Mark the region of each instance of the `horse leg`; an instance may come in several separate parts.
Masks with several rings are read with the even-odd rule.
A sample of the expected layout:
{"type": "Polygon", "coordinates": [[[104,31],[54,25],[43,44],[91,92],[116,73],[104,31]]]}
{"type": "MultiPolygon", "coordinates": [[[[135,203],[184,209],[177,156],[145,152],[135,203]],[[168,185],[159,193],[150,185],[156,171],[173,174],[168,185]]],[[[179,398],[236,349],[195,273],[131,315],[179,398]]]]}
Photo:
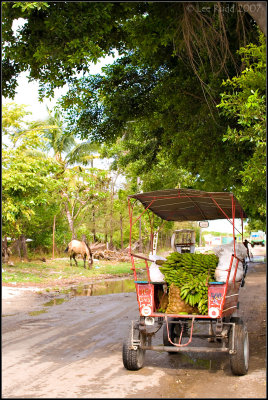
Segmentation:
{"type": "Polygon", "coordinates": [[[85,253],[83,257],[84,263],[84,267],[86,270],[86,257],[87,257],[85,253]]]}
{"type": "Polygon", "coordinates": [[[73,254],[73,258],[75,262],[77,268],[77,265],[78,267],[77,261],[75,257],[75,254],[73,254]]]}
{"type": "Polygon", "coordinates": [[[70,266],[72,266],[72,255],[70,255],[70,266]]]}
{"type": "Polygon", "coordinates": [[[93,261],[93,256],[90,248],[89,247],[90,260],[88,260],[89,264],[89,269],[92,269],[93,261]]]}

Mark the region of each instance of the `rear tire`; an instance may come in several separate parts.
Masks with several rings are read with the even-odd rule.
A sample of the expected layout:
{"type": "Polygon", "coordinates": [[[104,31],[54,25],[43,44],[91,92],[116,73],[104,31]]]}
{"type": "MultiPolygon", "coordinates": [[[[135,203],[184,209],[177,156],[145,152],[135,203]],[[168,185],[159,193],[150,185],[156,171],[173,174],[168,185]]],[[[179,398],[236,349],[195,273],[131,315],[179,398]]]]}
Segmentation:
{"type": "MultiPolygon", "coordinates": [[[[142,368],[144,364],[145,354],[145,350],[144,350],[139,347],[138,346],[136,350],[128,348],[131,346],[132,327],[129,331],[129,333],[128,338],[124,341],[123,345],[122,354],[123,364],[126,369],[135,371],[140,369],[142,368]]],[[[142,342],[142,337],[137,327],[134,327],[133,332],[134,339],[139,340],[142,342]]]]}
{"type": "MultiPolygon", "coordinates": [[[[231,329],[229,337],[230,344],[232,343],[232,339],[233,329],[235,329],[234,342],[234,350],[236,350],[236,354],[230,354],[230,362],[232,373],[235,375],[246,375],[248,371],[249,355],[249,348],[248,333],[246,327],[241,320],[240,320],[235,323],[235,328],[231,329]]],[[[234,323],[235,321],[230,320],[234,323]]]]}

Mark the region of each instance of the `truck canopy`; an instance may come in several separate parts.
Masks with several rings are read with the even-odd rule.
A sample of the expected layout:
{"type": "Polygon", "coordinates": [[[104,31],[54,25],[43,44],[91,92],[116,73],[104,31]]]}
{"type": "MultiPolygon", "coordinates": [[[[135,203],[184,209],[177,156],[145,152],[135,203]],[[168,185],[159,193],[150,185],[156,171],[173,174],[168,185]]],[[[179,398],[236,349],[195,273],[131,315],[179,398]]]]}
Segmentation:
{"type": "Polygon", "coordinates": [[[150,210],[164,220],[175,221],[196,221],[220,219],[233,219],[233,204],[235,208],[234,218],[248,218],[235,196],[229,192],[207,192],[198,190],[182,188],[183,189],[169,189],[135,194],[127,197],[130,199],[136,199],[140,201],[146,209],[150,210]]]}

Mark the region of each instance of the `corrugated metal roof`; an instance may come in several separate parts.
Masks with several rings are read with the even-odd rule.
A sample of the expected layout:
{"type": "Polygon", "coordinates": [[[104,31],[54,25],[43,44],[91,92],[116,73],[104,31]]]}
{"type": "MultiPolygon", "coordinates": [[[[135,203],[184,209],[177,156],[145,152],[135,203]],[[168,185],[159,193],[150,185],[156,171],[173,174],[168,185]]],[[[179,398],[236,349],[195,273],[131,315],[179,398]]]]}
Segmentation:
{"type": "Polygon", "coordinates": [[[144,207],[149,209],[154,213],[164,220],[177,221],[196,221],[220,219],[226,219],[226,215],[230,219],[232,219],[232,196],[234,197],[235,205],[235,218],[248,218],[238,201],[232,193],[228,192],[208,192],[191,189],[182,188],[180,189],[173,189],[161,190],[137,194],[128,196],[129,198],[133,198],[138,200],[142,203],[144,207]]]}

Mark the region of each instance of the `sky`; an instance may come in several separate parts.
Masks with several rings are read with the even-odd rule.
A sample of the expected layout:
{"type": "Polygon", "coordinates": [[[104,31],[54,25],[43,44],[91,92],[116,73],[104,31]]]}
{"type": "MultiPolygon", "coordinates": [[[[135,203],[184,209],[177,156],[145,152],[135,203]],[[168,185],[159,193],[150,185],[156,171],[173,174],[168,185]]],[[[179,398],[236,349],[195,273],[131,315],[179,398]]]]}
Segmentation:
{"type": "MultiPolygon", "coordinates": [[[[55,90],[54,99],[49,99],[45,98],[42,103],[38,100],[38,81],[28,82],[27,76],[28,72],[22,72],[18,78],[18,84],[15,97],[13,101],[18,104],[23,104],[27,105],[26,110],[32,112],[32,115],[28,116],[29,120],[35,120],[44,119],[49,116],[46,110],[47,105],[50,109],[55,106],[58,99],[67,92],[68,88],[67,86],[55,90]]],[[[96,64],[91,66],[90,73],[94,74],[101,73],[101,68],[105,65],[111,63],[115,60],[112,56],[107,56],[101,61],[96,64]]],[[[4,99],[4,103],[10,101],[10,99],[4,99]]]]}
{"type": "MultiPolygon", "coordinates": [[[[206,232],[213,231],[225,233],[233,233],[233,227],[231,223],[226,220],[212,220],[214,221],[209,221],[209,227],[205,229],[202,230],[203,232],[208,231],[206,232]]],[[[238,230],[238,231],[242,232],[241,227],[240,219],[235,219],[235,226],[238,230]]],[[[245,221],[244,223],[244,229],[245,227],[245,221]]],[[[238,233],[237,231],[234,232],[238,233]]]]}
{"type": "MultiPolygon", "coordinates": [[[[49,99],[45,97],[42,102],[39,101],[38,94],[38,81],[28,82],[27,77],[28,73],[27,71],[21,73],[18,78],[18,85],[16,89],[16,94],[13,100],[9,99],[3,98],[3,104],[12,101],[18,104],[22,105],[23,104],[27,106],[26,110],[32,113],[26,116],[25,121],[42,120],[46,119],[48,115],[46,107],[50,109],[56,106],[56,103],[59,98],[67,92],[68,86],[66,85],[62,88],[55,89],[54,94],[54,98],[49,99]]],[[[101,68],[107,64],[113,63],[116,59],[112,56],[107,56],[100,61],[96,65],[92,64],[90,68],[90,73],[93,74],[102,73],[101,68]]],[[[108,169],[112,160],[106,159],[102,160],[94,159],[94,166],[98,168],[108,169]]],[[[125,180],[123,179],[118,179],[119,184],[125,180]]],[[[3,142],[8,144],[8,140],[4,138],[3,142]]],[[[79,138],[75,140],[79,142],[79,138]]]]}
{"type": "MultiPolygon", "coordinates": [[[[27,110],[33,113],[29,117],[28,115],[29,120],[39,120],[45,119],[48,115],[46,109],[47,105],[50,109],[55,106],[58,98],[66,93],[68,88],[67,87],[56,89],[55,94],[53,99],[45,99],[41,103],[38,98],[38,81],[28,82],[27,77],[27,71],[20,74],[18,81],[18,86],[16,92],[17,92],[13,101],[19,104],[24,104],[28,106],[27,110]]],[[[209,222],[209,227],[202,231],[215,231],[225,233],[232,233],[233,229],[232,224],[226,220],[214,220],[209,222]]],[[[96,64],[97,65],[92,64],[90,70],[91,74],[101,73],[101,68],[107,64],[113,63],[116,59],[112,56],[107,56],[96,64]]],[[[97,165],[99,164],[98,160],[94,161],[96,167],[107,169],[109,166],[109,160],[101,161],[101,165],[97,165]]],[[[240,220],[236,220],[235,223],[236,228],[241,232],[241,225],[240,220]]],[[[12,26],[15,31],[23,21],[19,21],[12,26]]],[[[3,99],[3,102],[11,101],[7,99],[3,99]]]]}
{"type": "MultiPolygon", "coordinates": [[[[53,108],[56,104],[58,98],[66,93],[68,89],[67,84],[65,87],[56,89],[54,92],[54,99],[45,99],[41,103],[38,98],[38,81],[28,82],[27,76],[29,72],[24,72],[19,75],[18,80],[18,86],[15,92],[17,92],[13,101],[19,104],[24,104],[28,106],[26,110],[32,112],[32,115],[28,116],[29,120],[35,120],[44,119],[49,116],[46,110],[46,106],[53,108]]],[[[99,61],[96,65],[91,64],[90,69],[90,73],[93,74],[102,73],[101,68],[107,64],[113,63],[118,54],[115,50],[115,57],[111,56],[107,56],[99,61]]],[[[12,22],[12,28],[14,33],[17,34],[17,30],[22,27],[25,21],[22,17],[12,22]]],[[[3,99],[4,103],[10,101],[9,99],[3,99]]]]}

